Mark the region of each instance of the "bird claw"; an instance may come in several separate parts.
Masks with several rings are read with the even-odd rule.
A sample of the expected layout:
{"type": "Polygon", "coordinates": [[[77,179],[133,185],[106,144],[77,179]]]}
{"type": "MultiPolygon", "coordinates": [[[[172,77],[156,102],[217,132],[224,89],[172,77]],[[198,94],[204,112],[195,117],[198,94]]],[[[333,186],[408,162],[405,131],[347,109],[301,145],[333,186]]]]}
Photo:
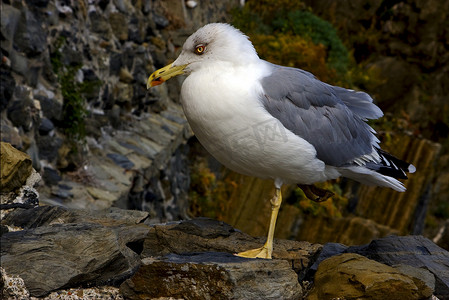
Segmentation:
{"type": "Polygon", "coordinates": [[[297,186],[302,189],[307,198],[315,202],[321,202],[326,201],[326,200],[334,195],[334,193],[328,190],[319,188],[314,185],[304,185],[298,184],[297,186]]]}

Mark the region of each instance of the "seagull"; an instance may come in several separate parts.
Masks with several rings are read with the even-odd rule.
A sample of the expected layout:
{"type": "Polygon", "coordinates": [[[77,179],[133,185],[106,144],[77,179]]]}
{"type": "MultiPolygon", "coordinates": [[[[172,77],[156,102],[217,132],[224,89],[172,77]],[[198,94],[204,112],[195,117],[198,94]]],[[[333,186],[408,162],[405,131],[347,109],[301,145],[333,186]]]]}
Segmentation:
{"type": "Polygon", "coordinates": [[[373,99],[366,93],[330,85],[319,80],[309,72],[295,68],[280,66],[260,59],[248,37],[231,25],[222,23],[211,23],[200,28],[187,39],[178,58],[172,63],[150,75],[147,81],[147,88],[156,86],[175,76],[183,74],[187,75],[182,85],[180,99],[186,117],[194,133],[202,145],[223,165],[239,173],[274,181],[275,193],[271,201],[272,210],[266,243],[260,248],[246,251],[236,254],[243,257],[272,258],[274,232],[277,216],[282,200],[281,187],[285,184],[296,184],[303,189],[307,198],[320,202],[330,197],[332,193],[314,186],[314,184],[343,176],[365,184],[387,187],[403,193],[406,189],[398,179],[407,179],[406,173],[416,172],[414,166],[397,158],[381,149],[374,130],[365,122],[369,119],[377,119],[383,116],[382,110],[373,103],[373,99]]]}

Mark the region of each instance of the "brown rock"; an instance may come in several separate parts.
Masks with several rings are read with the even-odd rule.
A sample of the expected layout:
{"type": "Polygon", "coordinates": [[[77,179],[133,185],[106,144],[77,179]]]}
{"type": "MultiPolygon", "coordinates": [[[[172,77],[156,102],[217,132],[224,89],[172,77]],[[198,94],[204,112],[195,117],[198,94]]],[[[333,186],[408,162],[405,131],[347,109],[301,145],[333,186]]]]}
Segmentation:
{"type": "Polygon", "coordinates": [[[393,268],[369,259],[360,255],[347,253],[332,257],[323,261],[319,266],[315,278],[315,286],[307,298],[308,300],[323,299],[388,299],[424,299],[429,296],[427,290],[424,292],[417,287],[414,281],[420,280],[416,278],[413,279],[393,268]]]}
{"type": "Polygon", "coordinates": [[[3,193],[10,192],[24,185],[27,179],[30,175],[32,171],[32,161],[28,155],[18,150],[13,147],[9,143],[1,142],[0,160],[1,162],[1,192],[3,193]]]}
{"type": "Polygon", "coordinates": [[[142,265],[133,277],[125,281],[119,288],[126,299],[148,299],[164,297],[172,297],[186,299],[299,299],[302,295],[302,289],[298,282],[297,276],[287,261],[281,260],[250,259],[238,257],[227,253],[208,252],[183,255],[170,254],[161,259],[147,258],[142,261],[142,265]]]}

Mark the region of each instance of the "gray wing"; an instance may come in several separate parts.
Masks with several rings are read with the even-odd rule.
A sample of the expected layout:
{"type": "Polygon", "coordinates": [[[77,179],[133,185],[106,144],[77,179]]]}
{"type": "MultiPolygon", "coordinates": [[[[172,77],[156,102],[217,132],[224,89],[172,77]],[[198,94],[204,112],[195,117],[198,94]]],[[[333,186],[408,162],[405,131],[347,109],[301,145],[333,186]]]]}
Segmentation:
{"type": "Polygon", "coordinates": [[[272,74],[262,79],[261,82],[264,90],[264,94],[261,99],[266,110],[277,119],[288,129],[313,145],[317,152],[317,157],[328,165],[341,166],[352,163],[356,159],[372,153],[374,147],[378,148],[378,139],[373,135],[374,130],[363,120],[377,118],[383,115],[381,110],[372,103],[372,98],[362,92],[357,92],[329,85],[318,80],[311,74],[303,70],[272,65],[273,69],[272,74]]]}

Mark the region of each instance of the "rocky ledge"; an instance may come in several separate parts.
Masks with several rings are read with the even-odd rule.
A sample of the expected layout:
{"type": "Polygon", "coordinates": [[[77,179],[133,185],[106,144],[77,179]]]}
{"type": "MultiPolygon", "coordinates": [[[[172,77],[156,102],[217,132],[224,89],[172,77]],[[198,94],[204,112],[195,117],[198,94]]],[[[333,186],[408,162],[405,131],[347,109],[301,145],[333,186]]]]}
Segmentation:
{"type": "Polygon", "coordinates": [[[70,209],[57,206],[39,206],[39,196],[33,186],[40,178],[29,165],[28,156],[19,156],[13,167],[5,168],[12,160],[5,161],[6,154],[15,153],[15,148],[8,148],[2,154],[1,237],[1,282],[2,299],[237,299],[386,299],[449,299],[449,253],[422,236],[390,236],[375,240],[366,245],[349,247],[333,243],[322,245],[290,240],[276,240],[272,260],[238,258],[234,253],[260,246],[265,239],[252,237],[223,222],[205,218],[153,225],[148,212],[111,208],[99,211],[70,209]]]}

